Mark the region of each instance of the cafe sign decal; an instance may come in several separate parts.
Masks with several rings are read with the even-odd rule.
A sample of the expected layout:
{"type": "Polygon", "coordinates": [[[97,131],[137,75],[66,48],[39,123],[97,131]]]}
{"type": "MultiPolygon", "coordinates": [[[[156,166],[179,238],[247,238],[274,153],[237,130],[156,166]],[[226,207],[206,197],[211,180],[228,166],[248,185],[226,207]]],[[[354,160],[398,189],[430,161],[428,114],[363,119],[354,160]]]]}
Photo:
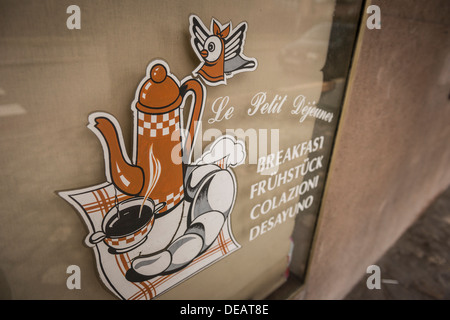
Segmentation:
{"type": "Polygon", "coordinates": [[[120,124],[113,115],[103,112],[95,112],[89,115],[88,128],[93,131],[101,143],[104,155],[106,182],[86,188],[58,193],[79,212],[89,231],[85,243],[94,250],[99,275],[104,284],[118,297],[124,299],[152,299],[240,248],[232,233],[230,219],[236,199],[237,185],[233,168],[243,163],[246,158],[245,143],[232,136],[222,135],[206,148],[198,159],[192,159],[192,150],[203,114],[207,92],[206,86],[215,86],[227,83],[231,77],[241,72],[256,70],[257,64],[256,59],[246,57],[243,52],[248,23],[243,22],[233,29],[231,22],[223,26],[213,18],[208,29],[196,15],[189,17],[191,44],[200,61],[193,73],[180,80],[173,74],[167,62],[159,59],[151,61],[146,70],[146,75],[137,88],[131,107],[133,114],[133,149],[131,155],[126,151],[120,124]],[[190,108],[184,107],[187,96],[193,97],[190,108]]]}

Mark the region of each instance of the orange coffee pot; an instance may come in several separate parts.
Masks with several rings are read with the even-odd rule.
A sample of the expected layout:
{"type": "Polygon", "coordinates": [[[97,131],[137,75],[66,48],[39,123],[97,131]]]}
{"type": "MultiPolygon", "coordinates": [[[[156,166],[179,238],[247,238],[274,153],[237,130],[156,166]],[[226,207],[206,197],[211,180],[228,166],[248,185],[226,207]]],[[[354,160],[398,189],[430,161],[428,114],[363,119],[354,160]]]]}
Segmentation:
{"type": "Polygon", "coordinates": [[[194,142],[195,133],[202,114],[204,103],[204,89],[201,83],[195,79],[189,78],[179,85],[178,79],[169,73],[168,65],[162,61],[158,60],[149,65],[147,76],[142,82],[132,108],[135,113],[134,140],[134,163],[130,163],[127,156],[122,153],[126,151],[122,143],[121,131],[116,121],[109,115],[96,114],[93,125],[100,133],[106,143],[103,143],[105,154],[109,155],[109,159],[105,159],[112,182],[121,191],[129,195],[149,197],[156,203],[166,202],[166,206],[160,212],[168,212],[174,209],[184,198],[184,174],[182,158],[190,158],[191,147],[194,142]],[[190,109],[187,129],[182,127],[182,123],[185,97],[190,93],[194,94],[194,100],[190,109]],[[183,129],[186,133],[183,140],[182,133],[183,129]]]}

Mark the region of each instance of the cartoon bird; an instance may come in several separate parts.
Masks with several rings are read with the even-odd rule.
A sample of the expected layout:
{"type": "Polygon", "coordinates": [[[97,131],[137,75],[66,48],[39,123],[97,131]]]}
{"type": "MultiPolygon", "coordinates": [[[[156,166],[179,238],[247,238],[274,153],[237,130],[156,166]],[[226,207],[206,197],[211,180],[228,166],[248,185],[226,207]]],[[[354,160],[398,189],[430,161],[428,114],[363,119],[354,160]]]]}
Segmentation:
{"type": "Polygon", "coordinates": [[[224,27],[214,19],[212,19],[210,31],[206,28],[198,17],[194,15],[190,17],[191,43],[197,55],[202,62],[193,73],[195,76],[199,75],[210,85],[226,84],[226,80],[235,74],[246,71],[252,71],[256,69],[257,65],[256,59],[244,56],[242,52],[245,39],[247,25],[244,21],[233,30],[231,23],[224,27]]]}

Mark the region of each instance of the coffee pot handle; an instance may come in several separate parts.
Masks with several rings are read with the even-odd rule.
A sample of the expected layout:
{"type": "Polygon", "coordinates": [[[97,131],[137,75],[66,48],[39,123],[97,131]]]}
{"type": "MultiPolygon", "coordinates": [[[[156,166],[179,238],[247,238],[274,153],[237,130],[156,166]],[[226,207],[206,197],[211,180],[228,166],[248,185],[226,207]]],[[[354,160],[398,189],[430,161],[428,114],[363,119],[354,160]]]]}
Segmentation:
{"type": "Polygon", "coordinates": [[[195,79],[191,78],[183,83],[180,88],[180,94],[183,98],[190,93],[194,93],[194,102],[191,106],[189,117],[187,121],[188,125],[185,129],[186,129],[186,134],[183,149],[183,162],[189,163],[191,156],[191,152],[192,146],[195,141],[195,137],[198,127],[198,123],[200,120],[203,112],[204,106],[204,87],[200,82],[195,79]]]}

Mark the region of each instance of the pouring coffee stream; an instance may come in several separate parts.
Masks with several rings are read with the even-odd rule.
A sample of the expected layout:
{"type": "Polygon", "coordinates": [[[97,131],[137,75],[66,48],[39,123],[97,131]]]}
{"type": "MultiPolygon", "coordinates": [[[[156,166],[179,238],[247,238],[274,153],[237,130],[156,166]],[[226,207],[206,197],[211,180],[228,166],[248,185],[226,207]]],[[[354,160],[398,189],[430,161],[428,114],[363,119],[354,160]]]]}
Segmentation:
{"type": "Polygon", "coordinates": [[[139,213],[139,219],[141,216],[142,210],[144,206],[146,199],[148,199],[151,193],[156,185],[156,183],[159,179],[161,172],[161,165],[159,161],[154,157],[153,150],[153,144],[150,148],[149,157],[149,163],[151,167],[152,177],[150,178],[150,182],[147,193],[146,194],[143,199],[139,213]]]}

